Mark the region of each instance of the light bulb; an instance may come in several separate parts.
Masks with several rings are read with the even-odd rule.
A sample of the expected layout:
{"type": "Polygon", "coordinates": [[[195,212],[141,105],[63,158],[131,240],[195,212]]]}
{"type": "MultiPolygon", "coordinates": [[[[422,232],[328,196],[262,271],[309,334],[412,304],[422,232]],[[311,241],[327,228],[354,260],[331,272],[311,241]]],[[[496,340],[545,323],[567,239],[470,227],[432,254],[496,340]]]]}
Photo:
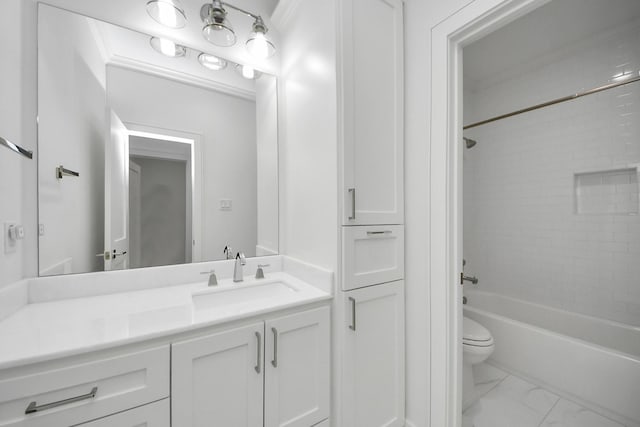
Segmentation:
{"type": "Polygon", "coordinates": [[[253,79],[255,76],[255,71],[253,68],[246,65],[245,65],[243,66],[242,67],[242,76],[247,79],[253,79]]]}
{"type": "Polygon", "coordinates": [[[186,24],[186,16],[180,4],[177,0],[150,0],[147,4],[147,12],[154,20],[161,24],[171,28],[183,28],[186,24]]]}
{"type": "Polygon", "coordinates": [[[169,57],[180,57],[185,56],[186,52],[186,48],[183,46],[177,44],[170,40],[156,37],[152,37],[150,41],[151,46],[157,51],[162,54],[169,57]]]}

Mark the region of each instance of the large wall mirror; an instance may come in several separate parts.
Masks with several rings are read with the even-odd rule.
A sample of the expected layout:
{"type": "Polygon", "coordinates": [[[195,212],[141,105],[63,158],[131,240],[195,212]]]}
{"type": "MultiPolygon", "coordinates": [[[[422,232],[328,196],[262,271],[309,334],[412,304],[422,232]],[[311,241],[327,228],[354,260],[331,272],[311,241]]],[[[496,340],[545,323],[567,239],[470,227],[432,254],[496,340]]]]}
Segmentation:
{"type": "Polygon", "coordinates": [[[39,272],[41,276],[155,266],[225,259],[225,247],[244,252],[247,257],[278,254],[278,202],[277,77],[256,72],[253,78],[242,77],[242,66],[229,61],[225,69],[217,71],[203,67],[198,58],[203,53],[186,47],[182,57],[167,57],[156,51],[147,35],[40,3],[38,12],[39,218],[39,272]]]}

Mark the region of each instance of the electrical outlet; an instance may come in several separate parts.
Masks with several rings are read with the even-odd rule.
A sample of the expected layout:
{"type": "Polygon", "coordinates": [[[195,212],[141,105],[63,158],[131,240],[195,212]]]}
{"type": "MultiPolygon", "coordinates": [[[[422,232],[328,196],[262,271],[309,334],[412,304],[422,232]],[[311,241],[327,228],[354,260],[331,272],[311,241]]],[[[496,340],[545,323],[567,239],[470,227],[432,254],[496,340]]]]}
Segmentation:
{"type": "Polygon", "coordinates": [[[44,224],[39,224],[39,236],[44,236],[45,232],[45,229],[44,224]]]}
{"type": "Polygon", "coordinates": [[[232,200],[228,199],[220,199],[220,210],[223,211],[231,211],[232,209],[232,200]]]}
{"type": "Polygon", "coordinates": [[[7,222],[4,225],[4,250],[5,254],[14,253],[17,249],[17,223],[7,222]]]}

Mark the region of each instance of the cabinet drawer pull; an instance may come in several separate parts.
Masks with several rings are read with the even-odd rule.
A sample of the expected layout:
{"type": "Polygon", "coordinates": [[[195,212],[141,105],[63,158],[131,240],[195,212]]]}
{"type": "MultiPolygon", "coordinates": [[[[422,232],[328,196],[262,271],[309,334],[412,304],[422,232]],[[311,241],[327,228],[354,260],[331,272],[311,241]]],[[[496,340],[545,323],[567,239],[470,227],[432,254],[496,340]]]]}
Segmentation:
{"type": "Polygon", "coordinates": [[[351,195],[351,204],[352,202],[351,211],[351,215],[347,218],[350,220],[355,220],[356,218],[356,189],[354,188],[349,188],[348,191],[351,195]]]}
{"type": "Polygon", "coordinates": [[[262,338],[260,332],[255,332],[255,333],[257,340],[257,353],[255,370],[259,375],[261,372],[261,363],[262,365],[261,358],[262,338]]]}
{"type": "Polygon", "coordinates": [[[386,230],[382,231],[367,231],[366,234],[369,235],[379,235],[392,234],[392,231],[390,230],[386,230]]]}
{"type": "Polygon", "coordinates": [[[99,387],[93,387],[89,393],[83,395],[70,398],[50,403],[39,405],[37,405],[36,401],[32,401],[25,410],[25,414],[28,414],[50,409],[68,404],[74,403],[80,401],[94,398],[96,395],[99,387]]]}
{"type": "Polygon", "coordinates": [[[349,301],[351,302],[351,323],[349,327],[351,330],[356,331],[356,301],[353,297],[349,297],[349,301]]]}
{"type": "Polygon", "coordinates": [[[277,328],[273,327],[271,328],[273,335],[274,342],[273,345],[273,358],[271,362],[271,363],[273,367],[277,367],[278,365],[278,333],[277,328]]]}

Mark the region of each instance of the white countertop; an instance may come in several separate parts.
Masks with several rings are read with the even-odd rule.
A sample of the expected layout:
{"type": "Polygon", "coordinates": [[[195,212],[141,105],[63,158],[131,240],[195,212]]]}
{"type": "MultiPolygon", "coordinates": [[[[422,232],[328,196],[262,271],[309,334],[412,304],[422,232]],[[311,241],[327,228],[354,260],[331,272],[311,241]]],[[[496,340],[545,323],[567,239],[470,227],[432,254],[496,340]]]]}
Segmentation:
{"type": "Polygon", "coordinates": [[[247,279],[238,285],[229,279],[221,280],[217,287],[207,287],[206,281],[196,283],[119,293],[28,304],[0,322],[0,369],[24,365],[179,333],[301,305],[330,299],[332,295],[285,272],[270,272],[265,279],[247,279]],[[201,309],[195,308],[191,294],[209,290],[216,292],[228,290],[233,288],[257,286],[275,281],[285,282],[296,290],[289,293],[261,297],[248,302],[201,309]]]}

